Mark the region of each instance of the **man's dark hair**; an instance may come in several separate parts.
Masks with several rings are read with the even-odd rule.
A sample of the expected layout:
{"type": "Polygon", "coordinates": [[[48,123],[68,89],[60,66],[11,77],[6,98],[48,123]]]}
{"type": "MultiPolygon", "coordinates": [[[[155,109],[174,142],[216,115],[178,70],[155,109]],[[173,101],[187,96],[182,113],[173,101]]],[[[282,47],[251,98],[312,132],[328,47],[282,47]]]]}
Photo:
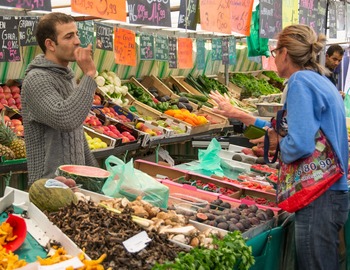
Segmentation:
{"type": "Polygon", "coordinates": [[[339,45],[338,44],[334,44],[332,45],[327,49],[326,53],[328,56],[332,56],[335,52],[338,52],[342,57],[344,53],[344,52],[343,48],[339,45]]]}
{"type": "Polygon", "coordinates": [[[73,17],[69,15],[62,13],[58,12],[54,12],[45,15],[41,17],[37,26],[35,35],[37,40],[38,44],[44,53],[46,52],[45,41],[48,38],[55,42],[57,45],[57,38],[56,25],[59,24],[67,24],[75,21],[73,17]]]}

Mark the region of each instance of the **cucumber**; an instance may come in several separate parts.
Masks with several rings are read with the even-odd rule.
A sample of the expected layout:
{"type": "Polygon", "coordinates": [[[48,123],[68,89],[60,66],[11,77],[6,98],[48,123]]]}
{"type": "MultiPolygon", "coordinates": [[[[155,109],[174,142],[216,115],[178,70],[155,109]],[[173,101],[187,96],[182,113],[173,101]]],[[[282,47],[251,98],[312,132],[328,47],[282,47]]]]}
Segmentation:
{"type": "Polygon", "coordinates": [[[192,95],[192,98],[194,98],[198,100],[199,101],[203,102],[207,102],[208,100],[208,98],[206,96],[202,95],[192,95]]]}

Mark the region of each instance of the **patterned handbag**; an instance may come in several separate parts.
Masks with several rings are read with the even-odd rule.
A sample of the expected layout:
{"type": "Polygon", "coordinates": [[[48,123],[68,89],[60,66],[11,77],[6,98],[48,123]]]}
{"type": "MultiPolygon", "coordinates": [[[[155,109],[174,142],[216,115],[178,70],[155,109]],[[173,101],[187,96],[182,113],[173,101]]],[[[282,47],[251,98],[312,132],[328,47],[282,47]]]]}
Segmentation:
{"type": "MultiPolygon", "coordinates": [[[[312,155],[308,157],[300,159],[288,164],[283,163],[281,159],[279,159],[280,169],[279,167],[277,190],[277,203],[279,208],[291,213],[297,211],[306,206],[320,196],[332,185],[344,175],[344,171],[335,152],[321,129],[315,134],[315,149],[312,155]]],[[[277,157],[279,151],[277,149],[276,152],[275,157],[277,157]]],[[[277,121],[277,128],[279,121],[277,121]]]]}

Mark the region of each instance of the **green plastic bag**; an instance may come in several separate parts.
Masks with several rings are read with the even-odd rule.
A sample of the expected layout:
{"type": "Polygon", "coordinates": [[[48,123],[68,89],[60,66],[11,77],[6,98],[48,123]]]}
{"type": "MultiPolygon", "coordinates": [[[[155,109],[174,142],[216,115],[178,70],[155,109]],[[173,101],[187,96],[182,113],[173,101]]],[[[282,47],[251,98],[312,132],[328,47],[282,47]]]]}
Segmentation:
{"type": "Polygon", "coordinates": [[[350,117],[350,95],[347,93],[345,94],[344,103],[346,115],[346,117],[350,117]]]}
{"type": "Polygon", "coordinates": [[[257,10],[252,13],[251,25],[250,36],[247,37],[248,52],[248,56],[251,57],[260,56],[265,55],[263,56],[269,57],[270,55],[269,48],[268,44],[269,40],[268,38],[260,38],[260,33],[259,35],[260,28],[259,23],[260,25],[259,19],[260,21],[260,5],[257,5],[256,9],[257,10]]]}
{"type": "Polygon", "coordinates": [[[191,169],[192,171],[201,170],[208,171],[211,173],[209,174],[214,174],[220,176],[224,176],[223,170],[221,166],[221,159],[219,155],[219,153],[222,149],[220,143],[214,138],[213,138],[208,146],[206,150],[200,149],[198,151],[198,159],[200,163],[196,166],[192,166],[191,169]]]}
{"type": "Polygon", "coordinates": [[[109,178],[106,181],[102,188],[102,192],[106,195],[112,197],[126,197],[128,200],[133,201],[139,196],[144,200],[155,206],[162,208],[168,208],[169,188],[147,174],[133,167],[133,159],[126,163],[114,156],[109,156],[105,161],[106,168],[111,174],[109,178]]]}

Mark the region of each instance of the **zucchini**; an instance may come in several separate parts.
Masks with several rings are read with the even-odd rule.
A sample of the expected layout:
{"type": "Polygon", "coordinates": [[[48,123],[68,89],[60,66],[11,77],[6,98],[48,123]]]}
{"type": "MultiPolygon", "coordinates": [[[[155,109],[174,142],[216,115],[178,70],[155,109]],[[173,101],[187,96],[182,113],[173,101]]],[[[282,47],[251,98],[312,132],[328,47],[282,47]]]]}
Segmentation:
{"type": "Polygon", "coordinates": [[[208,98],[206,96],[202,95],[192,95],[192,98],[196,99],[201,102],[207,102],[208,100],[208,98]]]}

